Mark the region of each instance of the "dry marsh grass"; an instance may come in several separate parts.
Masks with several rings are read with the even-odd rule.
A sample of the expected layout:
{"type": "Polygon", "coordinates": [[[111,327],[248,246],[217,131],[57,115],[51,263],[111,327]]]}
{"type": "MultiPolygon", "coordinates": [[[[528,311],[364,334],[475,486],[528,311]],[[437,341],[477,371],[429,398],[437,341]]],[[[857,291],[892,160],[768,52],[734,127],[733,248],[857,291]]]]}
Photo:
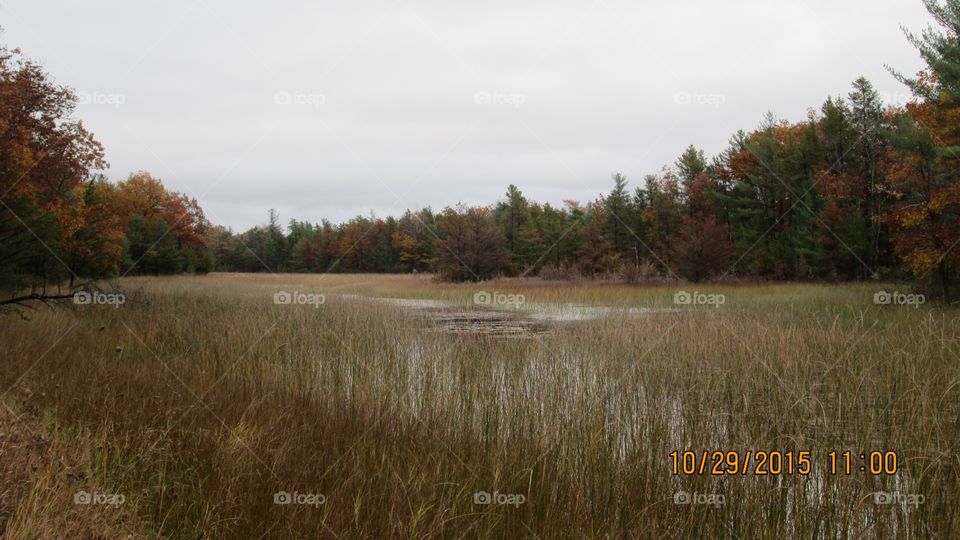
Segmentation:
{"type": "Polygon", "coordinates": [[[121,306],[74,306],[33,312],[30,320],[0,318],[1,378],[8,410],[35,419],[31,426],[68,451],[95,489],[127,496],[121,507],[73,504],[74,491],[85,485],[59,473],[31,474],[32,494],[6,497],[3,527],[11,537],[69,536],[69,519],[43,524],[47,516],[83,515],[84,523],[111,536],[120,522],[134,536],[188,538],[461,538],[487,537],[712,538],[956,538],[960,533],[960,327],[957,310],[936,306],[874,306],[874,285],[823,286],[799,285],[637,287],[510,280],[471,285],[439,285],[426,276],[332,275],[213,275],[204,277],[130,278],[121,283],[129,301],[121,306]],[[446,300],[466,307],[478,290],[525,295],[527,302],[671,308],[678,288],[727,296],[722,307],[686,306],[675,312],[558,323],[554,332],[517,339],[439,332],[429,317],[395,305],[363,302],[339,294],[446,300]],[[814,470],[807,476],[674,476],[669,453],[678,450],[811,450],[814,470]],[[891,450],[899,453],[898,475],[829,474],[827,452],[891,450]],[[275,305],[276,291],[324,293],[323,305],[275,305]],[[676,505],[673,497],[679,491],[724,495],[718,506],[676,505]],[[877,491],[924,495],[920,505],[875,504],[877,491]],[[514,504],[475,504],[476,492],[497,492],[514,504]],[[274,504],[277,492],[298,493],[305,504],[274,504]]]}

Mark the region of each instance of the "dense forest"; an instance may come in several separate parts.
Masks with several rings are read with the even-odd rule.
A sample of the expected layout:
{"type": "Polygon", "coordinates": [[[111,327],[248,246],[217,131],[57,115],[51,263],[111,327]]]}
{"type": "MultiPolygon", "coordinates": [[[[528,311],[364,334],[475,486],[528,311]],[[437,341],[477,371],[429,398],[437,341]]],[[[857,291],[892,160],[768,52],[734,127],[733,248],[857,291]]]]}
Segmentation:
{"type": "Polygon", "coordinates": [[[45,289],[52,284],[128,274],[223,271],[318,272],[434,272],[448,281],[480,280],[499,275],[571,279],[598,277],[636,282],[655,279],[849,280],[915,278],[926,288],[952,299],[960,265],[960,141],[960,3],[925,1],[940,28],[906,36],[928,64],[915,78],[893,72],[914,93],[914,100],[902,108],[885,105],[869,81],[857,78],[846,96],[831,97],[797,123],[766,116],[754,131],[734,133],[726,150],[709,159],[696,147],[687,148],[674,163],[634,184],[616,173],[609,193],[591,202],[565,201],[561,207],[528,200],[515,185],[494,206],[410,210],[399,217],[357,217],[345,223],[290,221],[285,227],[272,210],[265,225],[240,232],[209,224],[196,200],[166,190],[151,174],[141,171],[114,185],[93,172],[104,169],[102,146],[72,116],[77,96],[69,89],[53,84],[43,70],[14,50],[0,49],[0,273],[0,283],[13,297],[55,295],[45,289]]]}

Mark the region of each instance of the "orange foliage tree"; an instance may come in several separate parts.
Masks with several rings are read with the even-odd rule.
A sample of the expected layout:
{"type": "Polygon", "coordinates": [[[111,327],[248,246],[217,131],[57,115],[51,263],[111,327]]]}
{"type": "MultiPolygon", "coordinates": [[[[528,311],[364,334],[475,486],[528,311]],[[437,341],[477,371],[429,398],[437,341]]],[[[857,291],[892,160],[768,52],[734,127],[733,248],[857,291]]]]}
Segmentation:
{"type": "Polygon", "coordinates": [[[48,293],[47,285],[83,277],[99,277],[116,270],[119,259],[119,224],[110,217],[110,187],[90,175],[91,170],[104,168],[103,149],[80,122],[71,118],[77,97],[67,88],[54,84],[38,65],[22,57],[19,51],[0,47],[0,240],[0,287],[11,297],[1,300],[0,304],[15,304],[27,299],[44,299],[67,296],[60,291],[48,293]]]}

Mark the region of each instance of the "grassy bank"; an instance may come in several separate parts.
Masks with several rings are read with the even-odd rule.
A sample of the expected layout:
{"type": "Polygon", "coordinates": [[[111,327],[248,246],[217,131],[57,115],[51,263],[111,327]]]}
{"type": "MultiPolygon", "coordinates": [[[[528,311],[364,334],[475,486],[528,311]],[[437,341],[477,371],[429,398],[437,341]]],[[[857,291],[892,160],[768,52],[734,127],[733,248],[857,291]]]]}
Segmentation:
{"type": "Polygon", "coordinates": [[[146,536],[387,538],[392,537],[666,537],[819,538],[955,537],[960,534],[960,330],[958,311],[931,304],[916,307],[873,304],[876,291],[897,287],[792,285],[632,287],[508,280],[472,285],[438,285],[425,276],[214,275],[203,277],[124,279],[126,303],[37,310],[30,319],[0,318],[0,338],[5,350],[0,379],[12,409],[41,415],[51,436],[83,448],[81,466],[97,485],[64,484],[60,490],[87,489],[126,495],[121,506],[73,504],[73,492],[49,498],[65,512],[127,512],[146,536]],[[670,308],[678,311],[559,324],[548,334],[519,339],[439,332],[431,320],[397,306],[365,303],[335,293],[446,300],[467,305],[479,290],[525,295],[525,301],[670,308]],[[674,451],[811,451],[809,475],[673,475],[670,453],[674,451]],[[897,451],[897,475],[830,474],[828,452],[897,451]],[[725,295],[720,307],[673,304],[678,290],[725,295]],[[274,304],[278,290],[326,294],[319,306],[274,304]],[[922,504],[876,504],[877,491],[924,495],[922,504]],[[722,497],[722,505],[674,504],[679,491],[722,497]],[[276,504],[285,492],[294,504],[276,504]]]}

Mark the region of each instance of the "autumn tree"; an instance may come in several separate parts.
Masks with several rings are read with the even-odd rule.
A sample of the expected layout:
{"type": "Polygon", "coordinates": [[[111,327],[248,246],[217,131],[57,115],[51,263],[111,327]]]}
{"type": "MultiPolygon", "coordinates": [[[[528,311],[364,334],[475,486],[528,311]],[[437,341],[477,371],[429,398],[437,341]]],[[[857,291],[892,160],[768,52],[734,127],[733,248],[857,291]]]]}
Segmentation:
{"type": "Polygon", "coordinates": [[[607,274],[616,270],[621,262],[621,256],[611,239],[609,227],[612,222],[607,205],[601,200],[594,203],[589,210],[584,227],[580,231],[582,241],[577,252],[577,266],[581,272],[588,275],[607,274]]]}
{"type": "Polygon", "coordinates": [[[177,192],[168,191],[159,180],[144,171],[131,174],[125,181],[118,183],[115,194],[117,211],[125,232],[123,273],[143,273],[162,274],[184,272],[206,272],[212,268],[212,258],[206,247],[206,232],[209,224],[197,201],[177,192]]]}
{"type": "Polygon", "coordinates": [[[674,273],[696,283],[729,270],[735,254],[733,246],[729,238],[729,227],[718,220],[713,202],[714,182],[700,170],[700,174],[688,183],[686,212],[679,230],[670,240],[668,253],[669,263],[674,273]]]}
{"type": "Polygon", "coordinates": [[[506,240],[490,209],[485,207],[467,207],[460,205],[455,208],[447,207],[437,218],[438,237],[435,242],[435,263],[437,272],[445,279],[456,282],[485,280],[495,276],[506,269],[508,253],[505,247],[506,240]]]}
{"type": "Polygon", "coordinates": [[[398,220],[397,226],[391,237],[391,244],[397,255],[403,270],[421,272],[430,270],[434,256],[435,239],[437,235],[435,228],[433,213],[430,209],[424,209],[415,213],[408,211],[398,220]]]}
{"type": "Polygon", "coordinates": [[[925,277],[932,271],[944,297],[949,301],[955,297],[953,286],[960,268],[960,252],[955,249],[960,240],[960,36],[960,3],[951,0],[943,4],[935,0],[925,0],[925,5],[942,30],[929,29],[919,36],[907,31],[908,40],[916,47],[927,64],[927,69],[914,79],[895,73],[923,101],[908,104],[906,114],[900,115],[896,132],[893,137],[894,150],[887,165],[887,186],[896,202],[886,216],[886,222],[892,229],[894,248],[915,276],[925,277]]]}
{"type": "MultiPolygon", "coordinates": [[[[93,277],[112,276],[118,274],[125,238],[121,220],[116,208],[115,187],[101,175],[96,175],[75,190],[76,202],[68,210],[72,215],[69,221],[75,225],[70,230],[64,246],[64,262],[78,275],[93,277]]],[[[70,286],[75,284],[76,274],[70,273],[70,286]]]]}
{"type": "Polygon", "coordinates": [[[105,167],[102,147],[80,122],[71,118],[77,96],[69,89],[55,84],[38,65],[22,57],[19,51],[0,47],[0,240],[0,288],[13,296],[2,303],[18,303],[23,296],[45,298],[59,295],[46,289],[48,284],[58,284],[67,279],[100,277],[114,272],[119,258],[115,224],[108,219],[94,223],[85,221],[108,206],[108,191],[99,180],[91,180],[91,171],[105,167]]]}
{"type": "Polygon", "coordinates": [[[667,254],[671,249],[672,240],[682,224],[684,212],[680,182],[676,175],[670,170],[664,170],[661,175],[648,175],[645,179],[645,187],[643,197],[645,205],[642,215],[642,221],[646,234],[649,251],[647,261],[663,271],[667,271],[666,262],[667,254]]]}
{"type": "Polygon", "coordinates": [[[723,174],[730,186],[718,197],[731,228],[731,235],[740,254],[739,272],[785,279],[808,278],[815,254],[814,238],[821,208],[815,187],[817,171],[822,161],[815,130],[810,120],[792,125],[768,114],[759,128],[751,133],[739,133],[731,140],[731,148],[726,154],[723,174]]]}

